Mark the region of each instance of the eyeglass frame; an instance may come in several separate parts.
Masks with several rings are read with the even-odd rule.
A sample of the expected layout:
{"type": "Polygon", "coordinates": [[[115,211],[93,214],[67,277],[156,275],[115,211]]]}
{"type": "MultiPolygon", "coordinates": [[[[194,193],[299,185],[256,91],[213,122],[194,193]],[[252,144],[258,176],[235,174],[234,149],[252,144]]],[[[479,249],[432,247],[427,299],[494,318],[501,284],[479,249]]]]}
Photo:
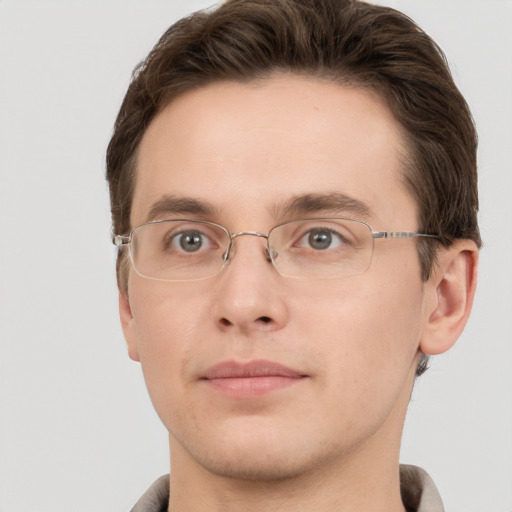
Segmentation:
{"type": "MultiPolygon", "coordinates": [[[[280,223],[272,227],[267,234],[254,231],[243,231],[232,234],[227,228],[215,222],[192,219],[181,218],[173,219],[159,219],[140,224],[132,228],[130,232],[126,235],[114,235],[111,242],[119,248],[120,250],[132,243],[133,234],[137,229],[147,225],[160,224],[170,222],[187,222],[199,224],[205,224],[219,228],[227,234],[229,240],[227,248],[223,255],[223,263],[218,272],[209,276],[196,279],[163,279],[146,276],[138,271],[134,261],[132,252],[130,248],[130,259],[137,274],[146,279],[167,282],[193,282],[208,279],[221,273],[227,262],[229,262],[234,239],[245,235],[254,236],[267,239],[266,246],[267,258],[277,272],[284,277],[297,277],[281,273],[276,265],[272,251],[268,244],[268,240],[271,232],[280,227],[291,223],[311,221],[322,221],[337,220],[355,222],[366,226],[369,230],[373,240],[378,239],[407,239],[426,238],[435,239],[441,242],[442,239],[440,235],[425,234],[416,232],[398,231],[374,231],[371,225],[364,221],[345,217],[308,217],[290,220],[280,223]]],[[[369,265],[362,273],[366,272],[370,266],[372,259],[370,259],[369,265]]]]}

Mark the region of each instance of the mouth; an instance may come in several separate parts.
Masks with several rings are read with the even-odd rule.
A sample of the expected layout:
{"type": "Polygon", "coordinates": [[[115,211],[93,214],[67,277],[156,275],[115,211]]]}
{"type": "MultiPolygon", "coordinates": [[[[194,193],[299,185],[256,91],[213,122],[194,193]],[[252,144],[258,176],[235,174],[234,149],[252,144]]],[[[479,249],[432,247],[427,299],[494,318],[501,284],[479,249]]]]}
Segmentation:
{"type": "Polygon", "coordinates": [[[253,398],[268,394],[294,385],[310,377],[304,373],[272,361],[260,360],[254,360],[246,363],[241,363],[234,361],[226,361],[210,367],[200,379],[216,391],[233,398],[253,398]]]}

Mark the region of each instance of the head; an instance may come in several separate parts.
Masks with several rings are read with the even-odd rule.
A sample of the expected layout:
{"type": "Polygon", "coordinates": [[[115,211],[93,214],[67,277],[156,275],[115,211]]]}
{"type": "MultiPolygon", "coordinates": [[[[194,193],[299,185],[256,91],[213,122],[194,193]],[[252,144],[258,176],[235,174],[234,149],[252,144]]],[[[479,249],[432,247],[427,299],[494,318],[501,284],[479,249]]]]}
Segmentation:
{"type": "MultiPolygon", "coordinates": [[[[415,263],[404,265],[418,280],[413,288],[418,296],[400,316],[404,323],[382,340],[375,351],[351,362],[363,366],[367,358],[385,357],[393,336],[420,340],[423,327],[408,318],[427,323],[436,315],[425,313],[439,295],[434,286],[449,288],[445,270],[461,275],[466,257],[452,263],[449,249],[460,241],[480,245],[477,222],[476,135],[468,106],[453,82],[443,54],[436,44],[406,16],[388,8],[347,0],[229,0],[214,10],[196,13],[176,23],[161,38],[144,62],[137,67],[121,108],[107,155],[107,176],[110,187],[114,233],[126,234],[146,216],[146,198],[154,199],[155,185],[162,184],[162,195],[173,195],[178,188],[180,195],[213,201],[207,190],[220,185],[219,198],[226,197],[226,204],[214,204],[214,211],[230,211],[229,196],[244,196],[244,186],[237,174],[215,170],[198,173],[198,162],[191,162],[183,148],[195,154],[194,145],[179,134],[180,125],[189,135],[200,124],[214,129],[215,118],[228,134],[230,127],[243,138],[232,140],[235,147],[245,147],[245,138],[257,145],[248,150],[263,167],[265,148],[282,174],[275,182],[273,173],[268,174],[268,194],[280,188],[295,196],[329,192],[316,186],[303,168],[295,177],[286,162],[286,154],[292,159],[297,152],[285,147],[315,145],[318,126],[295,133],[293,129],[302,118],[290,119],[287,131],[298,138],[288,141],[283,133],[283,154],[265,134],[269,118],[280,131],[279,119],[272,118],[268,105],[278,109],[296,92],[298,104],[290,103],[283,116],[323,97],[330,100],[342,119],[331,126],[343,132],[351,122],[357,124],[357,109],[380,121],[366,125],[367,132],[360,132],[360,145],[368,132],[368,154],[373,151],[373,129],[378,150],[374,158],[388,161],[392,174],[381,173],[361,178],[341,170],[339,182],[360,193],[378,182],[384,195],[390,183],[389,200],[408,217],[404,225],[385,227],[439,235],[439,240],[403,241],[403,256],[413,248],[415,263]],[[168,180],[162,166],[166,160],[182,173],[168,180]],[[237,119],[237,112],[248,121],[230,125],[223,119],[237,119]],[[262,119],[249,105],[260,104],[262,119]],[[239,186],[223,185],[225,175],[239,186]]],[[[166,306],[172,309],[189,300],[191,304],[210,290],[228,301],[238,279],[234,263],[225,271],[231,278],[217,275],[210,284],[140,283],[140,276],[134,276],[127,255],[120,251],[117,270],[119,287],[127,318],[148,316],[143,304],[165,304],[164,294],[176,295],[166,306]]],[[[319,306],[315,316],[328,323],[329,307],[352,318],[358,317],[358,309],[338,297],[341,290],[352,290],[360,304],[368,301],[370,284],[357,286],[353,280],[331,281],[318,293],[296,282],[279,285],[293,304],[289,310],[301,311],[294,295],[310,294],[319,306]],[[322,300],[329,297],[327,312],[322,300]]],[[[133,359],[142,360],[151,395],[151,373],[159,373],[157,357],[151,354],[152,339],[167,331],[154,320],[151,329],[146,321],[124,326],[133,359]]],[[[417,374],[425,369],[425,359],[418,347],[404,342],[404,349],[395,362],[403,370],[387,398],[391,401],[402,392],[400,384],[410,381],[409,357],[417,374]]],[[[258,336],[273,338],[289,324],[288,309],[275,298],[275,312],[258,314],[258,336]]],[[[234,324],[226,311],[219,313],[213,299],[193,308],[194,316],[180,315],[184,322],[202,322],[197,312],[217,315],[219,332],[227,333],[234,324]]],[[[243,201],[258,212],[266,192],[257,187],[256,168],[246,165],[239,175],[256,188],[243,201]]],[[[389,315],[375,302],[375,312],[391,322],[407,299],[408,290],[400,289],[388,297],[389,315]]],[[[203,164],[219,157],[226,169],[231,161],[250,162],[249,156],[233,155],[228,147],[213,148],[203,164]]],[[[259,354],[243,346],[239,338],[255,334],[247,326],[227,343],[239,356],[259,354]]],[[[376,334],[348,323],[346,332],[359,344],[376,334]]],[[[184,373],[190,375],[207,365],[207,355],[192,363],[184,354],[184,373]]],[[[166,425],[165,401],[155,382],[153,399],[166,425]]],[[[266,226],[225,226],[233,231],[269,229],[262,217],[252,219],[266,226]]],[[[372,163],[354,157],[354,168],[363,173],[372,163]]],[[[226,344],[224,352],[207,349],[212,361],[229,356],[226,344]]],[[[284,349],[278,345],[264,355],[280,360],[284,349]]],[[[369,425],[367,434],[392,408],[375,411],[375,425],[369,425]]],[[[179,417],[168,429],[180,435],[185,429],[179,417]]],[[[236,215],[218,216],[208,219],[225,224],[233,221],[236,215]]],[[[449,339],[459,333],[467,315],[463,313],[449,339]]],[[[386,296],[390,283],[383,281],[375,287],[386,296]]],[[[383,206],[389,215],[385,222],[399,222],[388,206],[383,206]]],[[[308,355],[320,365],[323,356],[315,351],[308,355]]],[[[466,305],[470,305],[474,283],[471,277],[466,305]]],[[[194,330],[190,323],[182,332],[185,338],[194,330]]],[[[192,135],[206,140],[211,131],[192,135]]],[[[276,196],[274,206],[290,198],[276,196]]],[[[328,175],[325,183],[336,182],[335,174],[328,175]]],[[[347,325],[336,320],[335,331],[347,325]]],[[[339,160],[350,161],[350,155],[341,154],[339,160]]],[[[311,163],[316,159],[309,153],[304,158],[311,163]]],[[[330,108],[327,102],[319,107],[324,112],[330,108]]],[[[350,350],[350,343],[337,354],[350,350]]]]}

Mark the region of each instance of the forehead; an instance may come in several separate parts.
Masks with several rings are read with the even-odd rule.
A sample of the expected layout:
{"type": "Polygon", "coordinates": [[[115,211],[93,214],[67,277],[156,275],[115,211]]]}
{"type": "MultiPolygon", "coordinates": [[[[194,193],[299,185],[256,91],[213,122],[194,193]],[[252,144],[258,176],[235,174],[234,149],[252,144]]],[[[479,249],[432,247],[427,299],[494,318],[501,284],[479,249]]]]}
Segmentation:
{"type": "Polygon", "coordinates": [[[208,214],[217,216],[214,220],[222,222],[222,216],[237,215],[263,222],[279,221],[286,210],[282,205],[305,195],[332,196],[341,195],[367,206],[367,220],[386,218],[391,222],[397,208],[415,220],[415,205],[402,183],[402,163],[405,150],[400,128],[385,102],[373,91],[359,87],[344,86],[317,79],[285,75],[248,83],[230,82],[215,83],[179,96],[160,112],[148,128],[141,142],[137,157],[137,172],[132,213],[132,226],[150,220],[156,204],[169,196],[198,199],[209,206],[208,214]]]}

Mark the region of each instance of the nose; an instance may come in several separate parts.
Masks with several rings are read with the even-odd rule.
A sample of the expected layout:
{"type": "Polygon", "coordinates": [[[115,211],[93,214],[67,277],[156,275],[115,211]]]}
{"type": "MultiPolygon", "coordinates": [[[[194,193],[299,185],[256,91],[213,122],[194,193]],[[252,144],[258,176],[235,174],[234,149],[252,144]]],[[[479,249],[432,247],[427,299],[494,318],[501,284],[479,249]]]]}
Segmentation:
{"type": "Polygon", "coordinates": [[[218,278],[216,289],[217,294],[214,306],[217,324],[221,330],[241,333],[249,336],[255,333],[268,332],[280,329],[286,324],[288,317],[285,296],[283,292],[282,282],[283,278],[278,274],[269,258],[265,242],[266,236],[259,233],[249,232],[241,232],[232,236],[233,244],[230,261],[218,278]]]}

